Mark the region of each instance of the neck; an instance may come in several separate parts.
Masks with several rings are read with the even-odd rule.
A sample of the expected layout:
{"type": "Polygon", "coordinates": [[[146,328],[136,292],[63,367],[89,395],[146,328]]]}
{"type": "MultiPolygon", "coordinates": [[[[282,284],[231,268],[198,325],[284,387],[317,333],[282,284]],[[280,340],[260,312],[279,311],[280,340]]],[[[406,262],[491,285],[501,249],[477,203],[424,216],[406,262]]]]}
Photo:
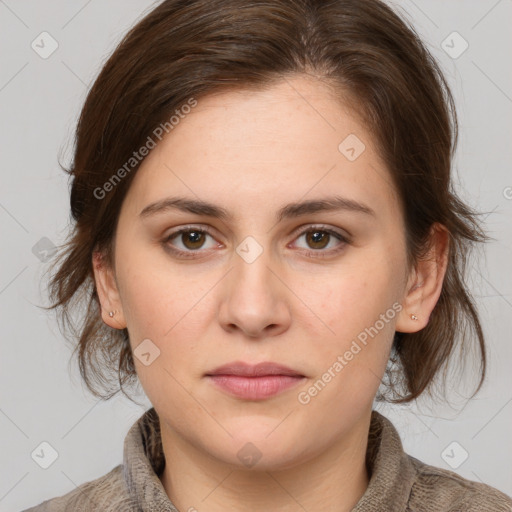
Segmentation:
{"type": "Polygon", "coordinates": [[[198,450],[161,422],[162,441],[166,462],[164,471],[160,478],[168,497],[179,510],[192,512],[206,509],[210,512],[240,511],[255,512],[260,510],[286,512],[305,510],[309,512],[348,512],[355,506],[367,488],[369,480],[365,460],[370,419],[369,414],[354,431],[328,446],[324,452],[286,469],[261,471],[245,469],[225,463],[198,450]]]}

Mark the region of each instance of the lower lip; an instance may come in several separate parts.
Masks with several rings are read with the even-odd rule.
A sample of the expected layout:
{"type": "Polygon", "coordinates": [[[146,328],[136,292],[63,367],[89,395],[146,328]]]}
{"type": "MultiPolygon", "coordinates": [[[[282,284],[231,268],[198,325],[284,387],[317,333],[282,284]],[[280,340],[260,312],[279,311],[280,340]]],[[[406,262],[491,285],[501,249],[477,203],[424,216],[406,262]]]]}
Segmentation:
{"type": "Polygon", "coordinates": [[[256,377],[249,377],[230,375],[213,375],[208,377],[213,383],[229,393],[240,398],[251,400],[262,400],[276,395],[302,382],[305,377],[281,375],[271,375],[256,377]]]}

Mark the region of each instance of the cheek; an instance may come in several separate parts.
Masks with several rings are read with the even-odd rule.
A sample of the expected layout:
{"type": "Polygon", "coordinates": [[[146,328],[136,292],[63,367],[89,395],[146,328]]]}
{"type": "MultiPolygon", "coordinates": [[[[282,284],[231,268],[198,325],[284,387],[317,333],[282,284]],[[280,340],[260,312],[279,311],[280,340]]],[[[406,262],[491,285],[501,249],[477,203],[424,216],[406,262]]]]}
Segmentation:
{"type": "Polygon", "coordinates": [[[366,262],[361,259],[357,266],[353,265],[344,268],[324,283],[325,291],[317,296],[318,308],[325,315],[334,331],[353,335],[374,323],[381,314],[385,314],[392,306],[399,296],[396,281],[396,273],[393,268],[395,264],[388,260],[371,258],[366,262]]]}
{"type": "Polygon", "coordinates": [[[122,261],[119,266],[120,284],[123,306],[129,331],[134,334],[136,338],[152,336],[156,339],[161,340],[171,336],[174,331],[186,324],[190,330],[196,324],[189,322],[191,317],[197,316],[197,310],[201,309],[201,298],[205,296],[215,283],[214,276],[203,273],[192,272],[190,266],[183,269],[175,265],[166,264],[165,258],[152,259],[141,250],[140,254],[133,253],[122,261]]]}
{"type": "Polygon", "coordinates": [[[152,401],[163,395],[173,404],[177,404],[186,397],[175,396],[180,387],[178,383],[184,381],[183,373],[190,377],[196,373],[198,345],[206,318],[202,313],[206,305],[200,298],[206,294],[205,285],[198,284],[199,279],[186,278],[175,273],[166,273],[133,271],[133,267],[125,266],[125,285],[123,289],[123,309],[126,309],[126,320],[137,374],[144,390],[152,401]]]}
{"type": "Polygon", "coordinates": [[[322,368],[330,368],[341,354],[344,360],[343,377],[337,381],[344,381],[344,387],[349,382],[349,388],[373,387],[377,384],[386,365],[394,334],[396,318],[401,306],[398,300],[399,296],[400,255],[389,253],[387,257],[383,257],[384,251],[366,256],[359,255],[358,260],[349,262],[337,273],[332,273],[332,277],[324,282],[325,293],[317,293],[315,307],[325,324],[329,326],[331,333],[324,328],[323,343],[315,346],[317,356],[322,368]]]}

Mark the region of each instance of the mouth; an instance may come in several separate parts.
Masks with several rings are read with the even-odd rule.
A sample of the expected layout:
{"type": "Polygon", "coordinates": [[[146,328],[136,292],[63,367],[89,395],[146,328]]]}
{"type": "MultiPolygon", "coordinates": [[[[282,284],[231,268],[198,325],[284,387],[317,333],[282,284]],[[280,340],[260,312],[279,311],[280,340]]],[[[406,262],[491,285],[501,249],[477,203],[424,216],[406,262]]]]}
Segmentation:
{"type": "Polygon", "coordinates": [[[219,367],[204,376],[218,388],[232,396],[247,400],[263,400],[274,396],[303,382],[306,377],[299,372],[283,365],[276,363],[266,362],[253,365],[242,362],[233,362],[219,367]]]}
{"type": "Polygon", "coordinates": [[[270,362],[263,362],[255,365],[239,361],[235,361],[221,366],[206,374],[207,376],[224,375],[228,375],[246,377],[280,376],[305,377],[301,373],[281,364],[270,362]]]}

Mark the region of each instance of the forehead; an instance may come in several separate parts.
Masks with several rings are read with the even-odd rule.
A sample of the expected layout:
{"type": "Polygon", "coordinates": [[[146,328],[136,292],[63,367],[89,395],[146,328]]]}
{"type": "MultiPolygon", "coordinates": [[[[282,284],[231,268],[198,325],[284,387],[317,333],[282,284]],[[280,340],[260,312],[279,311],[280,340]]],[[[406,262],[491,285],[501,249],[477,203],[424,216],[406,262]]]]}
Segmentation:
{"type": "Polygon", "coordinates": [[[369,202],[382,208],[393,208],[397,200],[391,178],[376,150],[372,137],[347,101],[335,96],[332,88],[315,79],[301,77],[293,79],[288,78],[262,90],[235,90],[212,94],[199,99],[196,106],[180,118],[179,122],[148,155],[137,172],[128,194],[139,213],[146,203],[177,193],[210,200],[233,207],[261,209],[262,203],[277,210],[281,203],[294,201],[308,194],[312,197],[334,193],[369,202]]]}

